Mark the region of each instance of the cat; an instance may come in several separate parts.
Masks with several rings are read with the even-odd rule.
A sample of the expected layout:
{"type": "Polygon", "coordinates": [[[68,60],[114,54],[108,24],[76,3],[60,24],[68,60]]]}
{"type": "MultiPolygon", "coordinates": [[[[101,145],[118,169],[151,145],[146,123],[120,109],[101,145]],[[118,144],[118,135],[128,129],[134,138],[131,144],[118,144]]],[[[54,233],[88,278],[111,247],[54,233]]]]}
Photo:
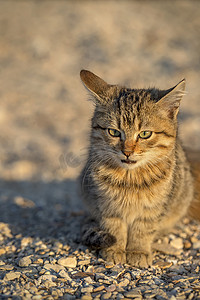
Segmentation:
{"type": "Polygon", "coordinates": [[[109,262],[118,263],[125,263],[140,268],[149,267],[152,263],[152,252],[151,247],[154,239],[162,233],[168,232],[187,212],[194,198],[194,181],[190,171],[190,167],[178,136],[177,116],[179,109],[180,102],[185,92],[185,78],[175,86],[167,90],[151,89],[132,89],[121,86],[108,84],[101,78],[89,71],[82,69],[80,76],[83,83],[88,90],[95,105],[91,131],[89,152],[87,161],[81,175],[82,191],[84,201],[88,208],[94,221],[95,226],[88,229],[84,235],[84,243],[92,247],[100,248],[102,257],[109,262]]]}

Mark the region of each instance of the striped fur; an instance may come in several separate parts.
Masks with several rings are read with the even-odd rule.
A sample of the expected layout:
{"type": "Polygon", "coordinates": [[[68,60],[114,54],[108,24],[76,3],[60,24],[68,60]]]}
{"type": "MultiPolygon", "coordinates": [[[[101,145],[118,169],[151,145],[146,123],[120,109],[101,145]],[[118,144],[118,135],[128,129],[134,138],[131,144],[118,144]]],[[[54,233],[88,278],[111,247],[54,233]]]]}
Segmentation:
{"type": "MultiPolygon", "coordinates": [[[[81,74],[81,79],[90,92],[95,105],[94,115],[92,119],[92,126],[88,159],[82,174],[82,191],[85,202],[100,229],[95,231],[102,241],[101,254],[107,260],[116,263],[126,263],[139,267],[146,267],[152,264],[151,245],[155,237],[173,227],[186,213],[194,195],[193,186],[193,181],[188,163],[177,134],[177,117],[180,101],[184,93],[185,81],[181,81],[177,86],[165,91],[161,91],[157,89],[132,89],[108,84],[93,73],[83,70],[81,74]],[[111,136],[108,129],[114,129],[120,132],[120,137],[111,136]],[[152,132],[149,138],[141,138],[140,133],[145,132],[152,132]],[[104,233],[104,239],[99,235],[100,231],[104,233]],[[112,238],[106,240],[105,234],[112,238]]],[[[100,247],[94,232],[90,230],[86,235],[87,245],[93,246],[92,239],[100,247]]]]}
{"type": "Polygon", "coordinates": [[[186,153],[189,161],[191,165],[192,174],[194,179],[194,184],[195,190],[194,197],[189,208],[189,216],[194,219],[198,221],[200,221],[200,155],[199,151],[195,151],[191,149],[187,149],[186,153]]]}

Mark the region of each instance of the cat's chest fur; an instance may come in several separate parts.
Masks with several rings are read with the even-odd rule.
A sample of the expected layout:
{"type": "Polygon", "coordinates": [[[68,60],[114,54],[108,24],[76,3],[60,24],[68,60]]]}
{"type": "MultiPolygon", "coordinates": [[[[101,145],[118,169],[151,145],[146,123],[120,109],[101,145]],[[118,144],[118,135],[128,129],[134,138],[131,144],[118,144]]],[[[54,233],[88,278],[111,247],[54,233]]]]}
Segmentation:
{"type": "Polygon", "coordinates": [[[110,216],[122,218],[126,223],[131,223],[138,218],[148,218],[153,215],[158,215],[167,199],[167,195],[169,188],[171,179],[170,168],[166,171],[160,171],[160,167],[152,167],[151,172],[149,169],[143,168],[136,170],[129,171],[123,170],[113,170],[102,165],[94,175],[93,174],[95,183],[99,191],[99,210],[105,212],[110,216]]]}

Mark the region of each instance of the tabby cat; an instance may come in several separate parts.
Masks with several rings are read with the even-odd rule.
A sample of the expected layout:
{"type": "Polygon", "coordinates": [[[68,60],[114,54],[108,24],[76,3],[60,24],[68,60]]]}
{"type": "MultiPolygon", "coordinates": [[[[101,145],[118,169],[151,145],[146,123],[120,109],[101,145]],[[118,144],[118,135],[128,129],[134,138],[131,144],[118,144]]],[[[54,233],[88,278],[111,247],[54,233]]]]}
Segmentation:
{"type": "Polygon", "coordinates": [[[125,263],[138,267],[149,267],[152,263],[151,245],[156,237],[172,228],[186,213],[194,196],[193,179],[190,172],[190,168],[177,134],[177,116],[181,99],[184,94],[185,86],[185,79],[175,86],[167,90],[151,89],[131,89],[116,85],[110,85],[90,71],[82,70],[80,75],[84,84],[89,91],[95,104],[95,109],[92,121],[92,126],[88,159],[81,176],[83,196],[97,227],[88,229],[84,236],[84,240],[87,245],[101,248],[101,256],[108,261],[115,263],[125,263]]]}

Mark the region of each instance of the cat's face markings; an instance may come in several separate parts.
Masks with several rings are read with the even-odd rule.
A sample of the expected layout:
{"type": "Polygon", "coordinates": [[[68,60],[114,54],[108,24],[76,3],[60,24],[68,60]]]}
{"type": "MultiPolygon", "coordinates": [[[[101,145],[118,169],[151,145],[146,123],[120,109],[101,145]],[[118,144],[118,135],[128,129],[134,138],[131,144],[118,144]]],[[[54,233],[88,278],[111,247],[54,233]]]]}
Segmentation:
{"type": "Polygon", "coordinates": [[[89,71],[82,70],[80,75],[84,84],[90,92],[96,107],[93,119],[92,146],[102,158],[107,158],[109,162],[112,161],[123,168],[132,168],[161,159],[173,149],[176,138],[177,122],[177,116],[181,99],[184,94],[185,84],[185,79],[169,90],[145,89],[127,89],[119,86],[107,84],[104,80],[89,71]]]}
{"type": "Polygon", "coordinates": [[[151,129],[150,131],[147,125],[143,131],[142,129],[143,123],[141,118],[139,112],[140,111],[139,106],[141,106],[140,100],[145,96],[146,92],[144,91],[137,91],[122,89],[119,99],[117,99],[118,103],[119,104],[115,106],[116,108],[115,116],[119,121],[121,131],[124,132],[124,138],[121,138],[121,140],[118,140],[118,144],[114,146],[118,151],[118,158],[121,166],[128,168],[132,168],[134,164],[136,166],[141,159],[142,161],[142,156],[145,151],[144,147],[141,147],[141,140],[150,138],[152,134],[151,129]]]}

